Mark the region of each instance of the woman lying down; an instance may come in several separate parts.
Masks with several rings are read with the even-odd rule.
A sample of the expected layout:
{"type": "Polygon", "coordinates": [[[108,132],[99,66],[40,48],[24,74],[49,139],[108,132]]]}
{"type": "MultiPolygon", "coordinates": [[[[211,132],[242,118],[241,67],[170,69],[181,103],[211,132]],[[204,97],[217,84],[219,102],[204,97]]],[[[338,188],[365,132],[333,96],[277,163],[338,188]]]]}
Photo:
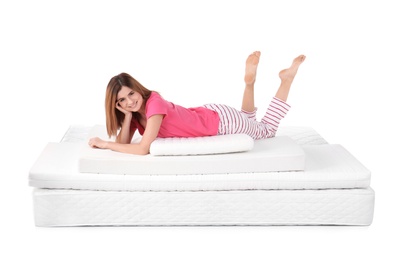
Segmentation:
{"type": "Polygon", "coordinates": [[[261,139],[274,137],[281,119],[285,116],[290,107],[286,102],[294,78],[300,66],[306,58],[303,54],[295,58],[290,67],[279,72],[281,83],[266,112],[260,121],[256,121],[256,113],[257,109],[254,104],[254,85],[261,52],[255,51],[247,57],[244,80],[245,84],[241,111],[226,105],[218,104],[208,104],[200,107],[186,108],[163,99],[159,93],[147,89],[127,73],[122,73],[111,78],[107,87],[105,100],[107,133],[109,137],[116,136],[115,142],[103,140],[97,137],[89,139],[89,144],[92,148],[109,149],[119,152],[141,155],[149,154],[151,143],[158,137],[196,137],[235,134],[246,134],[255,139],[261,139]],[[142,137],[140,143],[130,143],[137,128],[142,137]]]}

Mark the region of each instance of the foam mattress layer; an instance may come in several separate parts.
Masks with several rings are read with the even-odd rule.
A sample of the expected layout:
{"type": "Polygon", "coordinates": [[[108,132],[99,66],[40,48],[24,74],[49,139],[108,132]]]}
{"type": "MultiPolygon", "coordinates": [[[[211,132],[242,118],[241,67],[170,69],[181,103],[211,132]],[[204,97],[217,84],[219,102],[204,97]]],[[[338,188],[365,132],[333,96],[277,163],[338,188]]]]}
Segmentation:
{"type": "Polygon", "coordinates": [[[125,174],[102,174],[80,173],[78,167],[80,143],[64,143],[49,143],[45,148],[31,169],[29,175],[30,186],[40,188],[63,189],[108,190],[123,191],[174,191],[227,190],[264,189],[328,189],[351,188],[368,188],[370,183],[370,171],[359,162],[356,158],[340,145],[323,144],[301,146],[306,156],[305,171],[277,172],[230,173],[208,174],[174,174],[174,167],[167,169],[169,174],[154,175],[150,174],[131,175],[125,174]]]}
{"type": "Polygon", "coordinates": [[[215,155],[181,156],[166,156],[138,155],[124,154],[108,150],[93,149],[86,144],[83,144],[79,160],[79,171],[85,173],[118,174],[205,174],[259,172],[281,171],[304,170],[305,164],[305,154],[300,146],[287,136],[283,136],[273,138],[255,141],[253,149],[247,152],[219,154],[215,155]]]}
{"type": "Polygon", "coordinates": [[[374,201],[374,193],[372,189],[362,189],[333,190],[273,191],[256,190],[242,191],[173,192],[118,192],[35,189],[33,193],[35,221],[35,225],[44,227],[59,226],[96,226],[187,225],[344,225],[370,225],[373,219],[374,201]]]}

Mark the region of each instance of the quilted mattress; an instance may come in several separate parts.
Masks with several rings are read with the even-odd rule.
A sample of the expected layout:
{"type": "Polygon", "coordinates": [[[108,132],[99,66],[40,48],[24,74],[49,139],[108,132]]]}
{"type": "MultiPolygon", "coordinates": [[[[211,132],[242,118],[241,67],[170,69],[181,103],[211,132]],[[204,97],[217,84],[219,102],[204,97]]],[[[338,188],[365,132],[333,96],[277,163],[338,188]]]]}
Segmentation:
{"type": "Polygon", "coordinates": [[[32,168],[29,175],[30,186],[34,187],[33,194],[35,225],[40,226],[102,226],[115,225],[119,226],[162,225],[368,225],[372,224],[375,195],[370,186],[370,172],[347,151],[340,145],[330,145],[312,128],[296,127],[280,128],[279,134],[288,136],[301,146],[306,155],[305,171],[219,174],[151,175],[129,175],[81,173],[78,169],[78,147],[86,141],[90,128],[74,126],[68,130],[61,143],[49,143],[32,168]]]}
{"type": "Polygon", "coordinates": [[[291,190],[281,190],[277,191],[269,190],[219,191],[193,192],[132,192],[57,190],[35,189],[33,193],[35,218],[36,226],[115,226],[186,225],[368,225],[373,221],[374,193],[372,189],[368,189],[291,190]]]}

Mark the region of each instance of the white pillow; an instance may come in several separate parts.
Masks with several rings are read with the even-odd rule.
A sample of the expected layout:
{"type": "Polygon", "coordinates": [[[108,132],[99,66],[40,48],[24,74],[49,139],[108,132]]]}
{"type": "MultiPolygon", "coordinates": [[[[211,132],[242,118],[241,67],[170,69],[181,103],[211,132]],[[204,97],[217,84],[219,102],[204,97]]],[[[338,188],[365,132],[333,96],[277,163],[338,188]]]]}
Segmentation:
{"type": "Polygon", "coordinates": [[[150,153],[155,156],[176,155],[199,155],[212,154],[231,153],[248,151],[253,148],[254,142],[252,138],[245,134],[232,134],[230,135],[224,135],[200,137],[176,138],[158,138],[151,144],[150,153]]]}

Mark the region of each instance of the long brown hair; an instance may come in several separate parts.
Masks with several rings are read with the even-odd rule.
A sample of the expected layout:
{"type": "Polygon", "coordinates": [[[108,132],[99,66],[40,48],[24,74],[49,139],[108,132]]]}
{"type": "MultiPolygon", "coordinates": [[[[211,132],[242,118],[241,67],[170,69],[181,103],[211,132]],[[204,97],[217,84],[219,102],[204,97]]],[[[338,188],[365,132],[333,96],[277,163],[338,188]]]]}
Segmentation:
{"type": "Polygon", "coordinates": [[[130,75],[126,73],[121,73],[113,77],[112,77],[108,84],[106,91],[105,103],[106,121],[107,132],[109,137],[116,136],[119,128],[121,128],[125,115],[120,111],[116,108],[117,96],[118,93],[121,89],[123,85],[142,95],[145,104],[147,100],[150,96],[152,92],[146,88],[130,75]]]}

